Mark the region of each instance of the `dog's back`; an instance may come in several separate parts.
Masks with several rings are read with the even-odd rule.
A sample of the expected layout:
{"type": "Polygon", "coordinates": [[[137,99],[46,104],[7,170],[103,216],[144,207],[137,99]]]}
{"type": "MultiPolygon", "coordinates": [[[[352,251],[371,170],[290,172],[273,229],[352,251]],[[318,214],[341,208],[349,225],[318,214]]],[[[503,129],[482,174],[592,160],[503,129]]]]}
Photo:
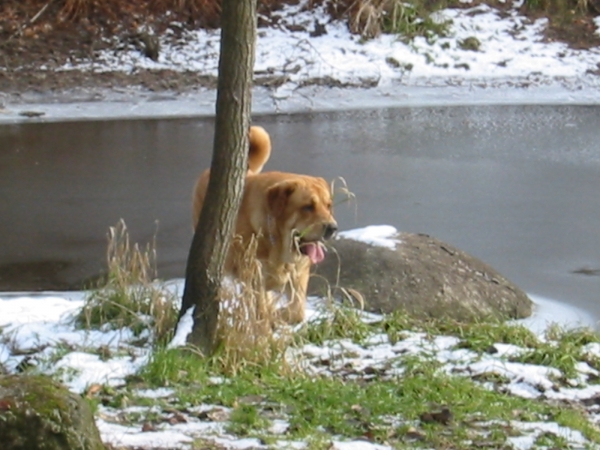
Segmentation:
{"type": "MultiPolygon", "coordinates": [[[[251,126],[249,132],[248,174],[259,174],[271,155],[271,142],[270,137],[264,128],[257,126],[251,126]]],[[[201,175],[197,181],[193,193],[193,226],[195,230],[197,225],[209,182],[210,170],[206,169],[201,175]]]]}

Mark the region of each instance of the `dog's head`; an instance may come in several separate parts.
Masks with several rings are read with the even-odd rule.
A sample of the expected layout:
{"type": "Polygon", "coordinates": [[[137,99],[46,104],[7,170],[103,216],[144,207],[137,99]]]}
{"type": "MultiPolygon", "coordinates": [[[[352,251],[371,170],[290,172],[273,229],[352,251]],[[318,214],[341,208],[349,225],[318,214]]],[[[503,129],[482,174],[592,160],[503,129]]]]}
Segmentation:
{"type": "Polygon", "coordinates": [[[280,182],[270,187],[267,194],[269,207],[272,215],[275,219],[284,238],[289,240],[290,251],[298,256],[305,255],[315,264],[321,262],[325,257],[324,241],[332,237],[337,230],[337,224],[333,216],[331,190],[324,178],[297,175],[292,178],[280,182]]]}

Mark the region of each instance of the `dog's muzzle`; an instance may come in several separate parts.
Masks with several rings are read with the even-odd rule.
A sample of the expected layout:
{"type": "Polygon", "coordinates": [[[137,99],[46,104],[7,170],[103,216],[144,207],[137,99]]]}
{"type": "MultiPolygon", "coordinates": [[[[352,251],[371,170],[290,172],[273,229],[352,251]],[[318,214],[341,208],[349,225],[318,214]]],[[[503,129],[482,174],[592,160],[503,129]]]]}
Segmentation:
{"type": "Polygon", "coordinates": [[[336,223],[329,223],[324,225],[323,239],[327,240],[329,239],[337,232],[338,228],[336,223]]]}

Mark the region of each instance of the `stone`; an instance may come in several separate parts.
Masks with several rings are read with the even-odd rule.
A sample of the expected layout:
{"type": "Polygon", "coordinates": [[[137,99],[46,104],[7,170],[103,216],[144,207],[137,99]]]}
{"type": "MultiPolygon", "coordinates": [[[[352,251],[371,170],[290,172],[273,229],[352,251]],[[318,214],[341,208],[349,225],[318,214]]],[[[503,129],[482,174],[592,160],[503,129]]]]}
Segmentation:
{"type": "Polygon", "coordinates": [[[40,375],[0,375],[0,440],[2,450],[105,450],[91,410],[86,401],[49,377],[40,375]]]}
{"type": "Polygon", "coordinates": [[[401,310],[420,318],[449,318],[461,321],[472,321],[490,319],[515,319],[529,316],[532,311],[532,303],[526,293],[484,262],[448,244],[424,234],[398,233],[392,226],[375,226],[339,234],[338,238],[331,242],[329,253],[323,262],[315,266],[309,285],[309,294],[322,296],[331,291],[335,297],[358,298],[367,312],[388,313],[401,310]]]}

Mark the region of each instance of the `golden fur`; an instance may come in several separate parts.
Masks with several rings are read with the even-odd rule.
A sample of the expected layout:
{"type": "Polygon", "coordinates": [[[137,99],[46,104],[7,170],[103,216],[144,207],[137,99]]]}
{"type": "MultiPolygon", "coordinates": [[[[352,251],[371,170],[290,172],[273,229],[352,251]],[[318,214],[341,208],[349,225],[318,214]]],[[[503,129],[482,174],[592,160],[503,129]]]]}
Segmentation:
{"type": "MultiPolygon", "coordinates": [[[[249,143],[248,169],[243,197],[237,219],[235,232],[240,238],[239,244],[232,243],[225,265],[226,274],[235,277],[239,275],[240,252],[244,251],[253,236],[257,239],[257,258],[261,262],[264,281],[266,290],[285,293],[290,303],[282,311],[282,318],[291,323],[298,323],[304,319],[307,288],[311,265],[323,259],[323,241],[331,237],[338,228],[332,212],[332,201],[330,188],[325,179],[306,175],[281,172],[260,172],[271,154],[271,142],[268,134],[262,127],[252,126],[249,133],[249,143]]],[[[193,200],[193,226],[197,225],[207,189],[210,172],[206,170],[200,176],[195,186],[193,200]]]]}

